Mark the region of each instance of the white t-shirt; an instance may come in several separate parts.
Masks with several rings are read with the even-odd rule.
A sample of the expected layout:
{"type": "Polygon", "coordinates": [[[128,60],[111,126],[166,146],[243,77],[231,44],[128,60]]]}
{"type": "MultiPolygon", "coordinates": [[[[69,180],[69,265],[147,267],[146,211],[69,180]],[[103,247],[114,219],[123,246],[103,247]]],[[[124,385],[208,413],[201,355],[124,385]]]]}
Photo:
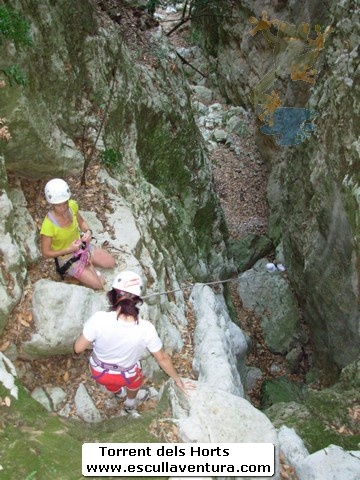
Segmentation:
{"type": "Polygon", "coordinates": [[[154,326],[147,320],[139,319],[138,324],[125,322],[119,318],[117,320],[117,313],[113,311],[109,312],[100,311],[91,316],[86,322],[83,329],[83,334],[88,341],[93,342],[93,350],[97,357],[103,362],[119,365],[126,368],[131,366],[138,362],[147,348],[151,352],[158,352],[162,347],[162,343],[158,335],[154,326]]]}

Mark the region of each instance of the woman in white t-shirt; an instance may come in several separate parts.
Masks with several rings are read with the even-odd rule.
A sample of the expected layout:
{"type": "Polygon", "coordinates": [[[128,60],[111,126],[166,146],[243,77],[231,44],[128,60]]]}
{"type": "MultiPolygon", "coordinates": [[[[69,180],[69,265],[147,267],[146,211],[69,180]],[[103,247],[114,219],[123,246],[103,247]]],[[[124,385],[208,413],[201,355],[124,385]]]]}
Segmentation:
{"type": "Polygon", "coordinates": [[[146,391],[141,395],[139,390],[143,382],[140,360],[146,349],[150,351],[160,366],[174,381],[177,386],[184,391],[195,386],[190,382],[183,382],[174,367],[170,358],[162,348],[162,343],[155,328],[149,321],[139,318],[139,310],[136,304],[143,303],[140,297],[142,284],[141,278],[134,272],[125,271],[117,275],[107,296],[111,306],[109,312],[100,311],[91,316],[85,324],[82,333],[75,342],[74,349],[76,353],[81,353],[92,344],[93,350],[90,360],[90,368],[92,376],[95,380],[120,397],[126,396],[124,407],[127,412],[134,410],[139,402],[147,398],[146,391]]]}

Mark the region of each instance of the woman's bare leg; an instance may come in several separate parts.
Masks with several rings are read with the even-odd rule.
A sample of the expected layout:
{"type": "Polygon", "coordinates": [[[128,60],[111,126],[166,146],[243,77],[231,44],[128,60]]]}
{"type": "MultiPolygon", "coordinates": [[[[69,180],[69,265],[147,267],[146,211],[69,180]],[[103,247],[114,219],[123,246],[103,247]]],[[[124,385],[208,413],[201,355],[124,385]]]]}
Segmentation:
{"type": "Polygon", "coordinates": [[[126,388],[127,394],[127,398],[130,399],[134,399],[136,396],[139,389],[135,390],[130,390],[126,388]]]}
{"type": "Polygon", "coordinates": [[[107,269],[115,267],[116,263],[115,260],[111,254],[105,250],[100,248],[95,248],[91,256],[91,260],[92,262],[95,266],[107,269]]]}
{"type": "Polygon", "coordinates": [[[85,286],[89,287],[95,290],[100,290],[104,288],[105,284],[105,280],[103,276],[102,275],[98,276],[93,266],[86,266],[84,270],[78,279],[79,282],[85,286]]]}

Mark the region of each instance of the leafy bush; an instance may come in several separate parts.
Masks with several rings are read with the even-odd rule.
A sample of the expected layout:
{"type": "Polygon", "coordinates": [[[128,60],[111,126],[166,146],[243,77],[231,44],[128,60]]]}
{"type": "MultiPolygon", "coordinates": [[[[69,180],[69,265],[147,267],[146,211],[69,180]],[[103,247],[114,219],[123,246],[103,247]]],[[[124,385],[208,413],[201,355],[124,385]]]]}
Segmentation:
{"type": "Polygon", "coordinates": [[[117,150],[111,149],[107,149],[105,150],[100,152],[99,157],[100,160],[103,165],[107,168],[111,170],[115,170],[119,169],[121,158],[122,160],[122,154],[117,150]]]}
{"type": "Polygon", "coordinates": [[[28,85],[29,82],[28,79],[21,69],[18,64],[17,64],[12,65],[12,66],[1,69],[1,71],[5,74],[9,81],[10,85],[12,85],[15,83],[19,85],[28,85]]]}
{"type": "Polygon", "coordinates": [[[4,40],[8,40],[12,41],[17,45],[29,45],[33,43],[29,35],[29,24],[20,14],[10,7],[0,6],[0,44],[4,43],[4,40]]]}

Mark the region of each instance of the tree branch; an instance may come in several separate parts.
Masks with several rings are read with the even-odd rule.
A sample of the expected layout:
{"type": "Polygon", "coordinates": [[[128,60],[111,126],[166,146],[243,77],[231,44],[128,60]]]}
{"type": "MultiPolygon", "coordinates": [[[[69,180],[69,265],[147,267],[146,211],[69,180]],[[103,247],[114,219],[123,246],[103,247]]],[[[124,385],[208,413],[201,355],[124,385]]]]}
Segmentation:
{"type": "Polygon", "coordinates": [[[206,75],[200,71],[195,67],[192,65],[183,57],[176,51],[176,55],[178,56],[182,63],[183,63],[189,66],[205,78],[208,76],[206,75]]]}

